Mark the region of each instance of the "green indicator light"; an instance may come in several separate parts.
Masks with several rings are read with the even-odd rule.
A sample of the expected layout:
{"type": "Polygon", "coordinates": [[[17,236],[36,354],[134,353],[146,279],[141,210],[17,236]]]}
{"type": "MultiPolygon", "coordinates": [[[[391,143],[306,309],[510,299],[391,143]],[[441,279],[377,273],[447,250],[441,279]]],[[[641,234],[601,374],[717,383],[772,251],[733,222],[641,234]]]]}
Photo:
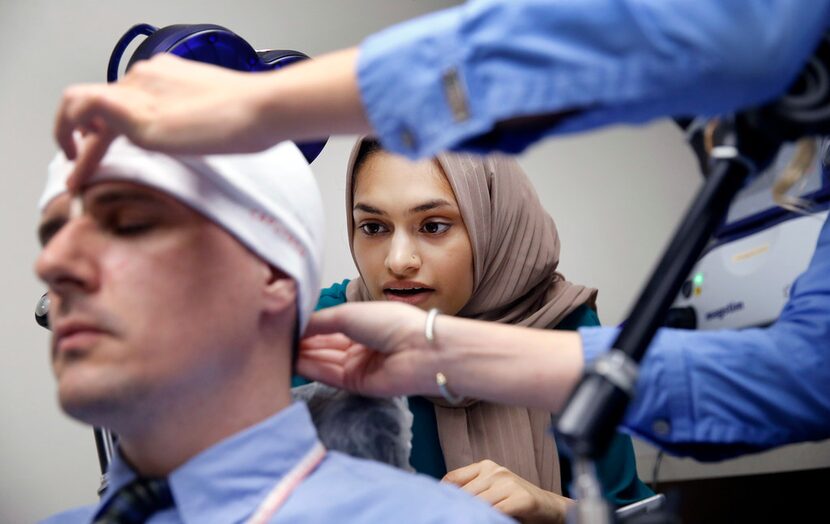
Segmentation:
{"type": "Polygon", "coordinates": [[[697,286],[698,286],[702,285],[704,279],[702,273],[697,273],[693,278],[693,283],[697,286]]]}

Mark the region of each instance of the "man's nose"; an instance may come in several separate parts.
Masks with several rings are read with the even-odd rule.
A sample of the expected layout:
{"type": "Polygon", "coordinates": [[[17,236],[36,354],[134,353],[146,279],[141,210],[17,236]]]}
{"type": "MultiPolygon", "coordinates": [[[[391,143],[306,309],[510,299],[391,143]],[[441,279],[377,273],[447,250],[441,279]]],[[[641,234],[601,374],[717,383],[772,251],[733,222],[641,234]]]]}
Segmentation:
{"type": "Polygon", "coordinates": [[[88,233],[90,226],[89,221],[85,216],[68,221],[44,246],[35,263],[35,271],[39,278],[47,284],[50,291],[59,294],[75,290],[90,290],[98,285],[97,265],[92,254],[94,247],[89,243],[94,241],[88,233]]]}
{"type": "Polygon", "coordinates": [[[421,260],[417,244],[408,234],[396,231],[392,238],[386,260],[386,267],[392,273],[398,275],[405,275],[419,269],[421,265],[421,260]]]}

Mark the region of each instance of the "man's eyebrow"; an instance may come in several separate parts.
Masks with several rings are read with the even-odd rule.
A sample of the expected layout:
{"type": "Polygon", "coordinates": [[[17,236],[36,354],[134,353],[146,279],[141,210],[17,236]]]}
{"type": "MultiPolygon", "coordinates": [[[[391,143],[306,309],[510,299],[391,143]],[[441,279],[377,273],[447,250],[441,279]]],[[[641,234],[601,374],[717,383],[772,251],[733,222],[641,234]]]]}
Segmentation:
{"type": "Polygon", "coordinates": [[[160,199],[154,195],[146,192],[130,190],[119,190],[115,189],[113,190],[103,191],[92,196],[90,205],[109,205],[122,203],[137,202],[160,203],[160,199]]]}
{"type": "Polygon", "coordinates": [[[45,246],[50,239],[62,228],[68,219],[64,216],[55,216],[41,223],[38,227],[37,233],[41,246],[45,246]]]}
{"type": "Polygon", "coordinates": [[[449,201],[442,199],[434,199],[414,207],[409,210],[410,214],[420,213],[441,207],[452,207],[452,205],[449,201]]]}
{"type": "Polygon", "coordinates": [[[360,203],[356,203],[354,206],[354,210],[363,211],[367,213],[379,215],[387,215],[384,211],[366,204],[360,203]]]}

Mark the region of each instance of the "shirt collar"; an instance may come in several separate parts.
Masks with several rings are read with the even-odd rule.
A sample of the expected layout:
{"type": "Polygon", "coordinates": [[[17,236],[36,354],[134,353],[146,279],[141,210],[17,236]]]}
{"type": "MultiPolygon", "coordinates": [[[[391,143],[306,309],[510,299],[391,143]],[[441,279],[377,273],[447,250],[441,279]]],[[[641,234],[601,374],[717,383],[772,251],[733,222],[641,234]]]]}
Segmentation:
{"type": "MultiPolygon", "coordinates": [[[[223,440],[195,456],[171,473],[168,478],[179,515],[185,523],[214,521],[223,522],[241,522],[255,510],[268,493],[317,441],[317,436],[306,405],[300,401],[261,422],[223,440]]],[[[98,510],[105,505],[117,490],[134,479],[136,474],[118,452],[113,459],[108,472],[108,488],[101,500],[98,510]]]]}

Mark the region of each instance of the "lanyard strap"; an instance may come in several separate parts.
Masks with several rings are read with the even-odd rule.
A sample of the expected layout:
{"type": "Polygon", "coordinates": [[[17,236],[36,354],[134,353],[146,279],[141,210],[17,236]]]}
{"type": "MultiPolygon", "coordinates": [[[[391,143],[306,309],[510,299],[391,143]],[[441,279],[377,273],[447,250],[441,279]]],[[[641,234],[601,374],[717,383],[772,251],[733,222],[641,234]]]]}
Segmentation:
{"type": "Polygon", "coordinates": [[[275,486],[260,505],[252,517],[248,520],[248,524],[264,524],[273,518],[291,494],[302,482],[320,463],[326,454],[326,449],[319,440],[314,445],[303,457],[275,486]]]}

